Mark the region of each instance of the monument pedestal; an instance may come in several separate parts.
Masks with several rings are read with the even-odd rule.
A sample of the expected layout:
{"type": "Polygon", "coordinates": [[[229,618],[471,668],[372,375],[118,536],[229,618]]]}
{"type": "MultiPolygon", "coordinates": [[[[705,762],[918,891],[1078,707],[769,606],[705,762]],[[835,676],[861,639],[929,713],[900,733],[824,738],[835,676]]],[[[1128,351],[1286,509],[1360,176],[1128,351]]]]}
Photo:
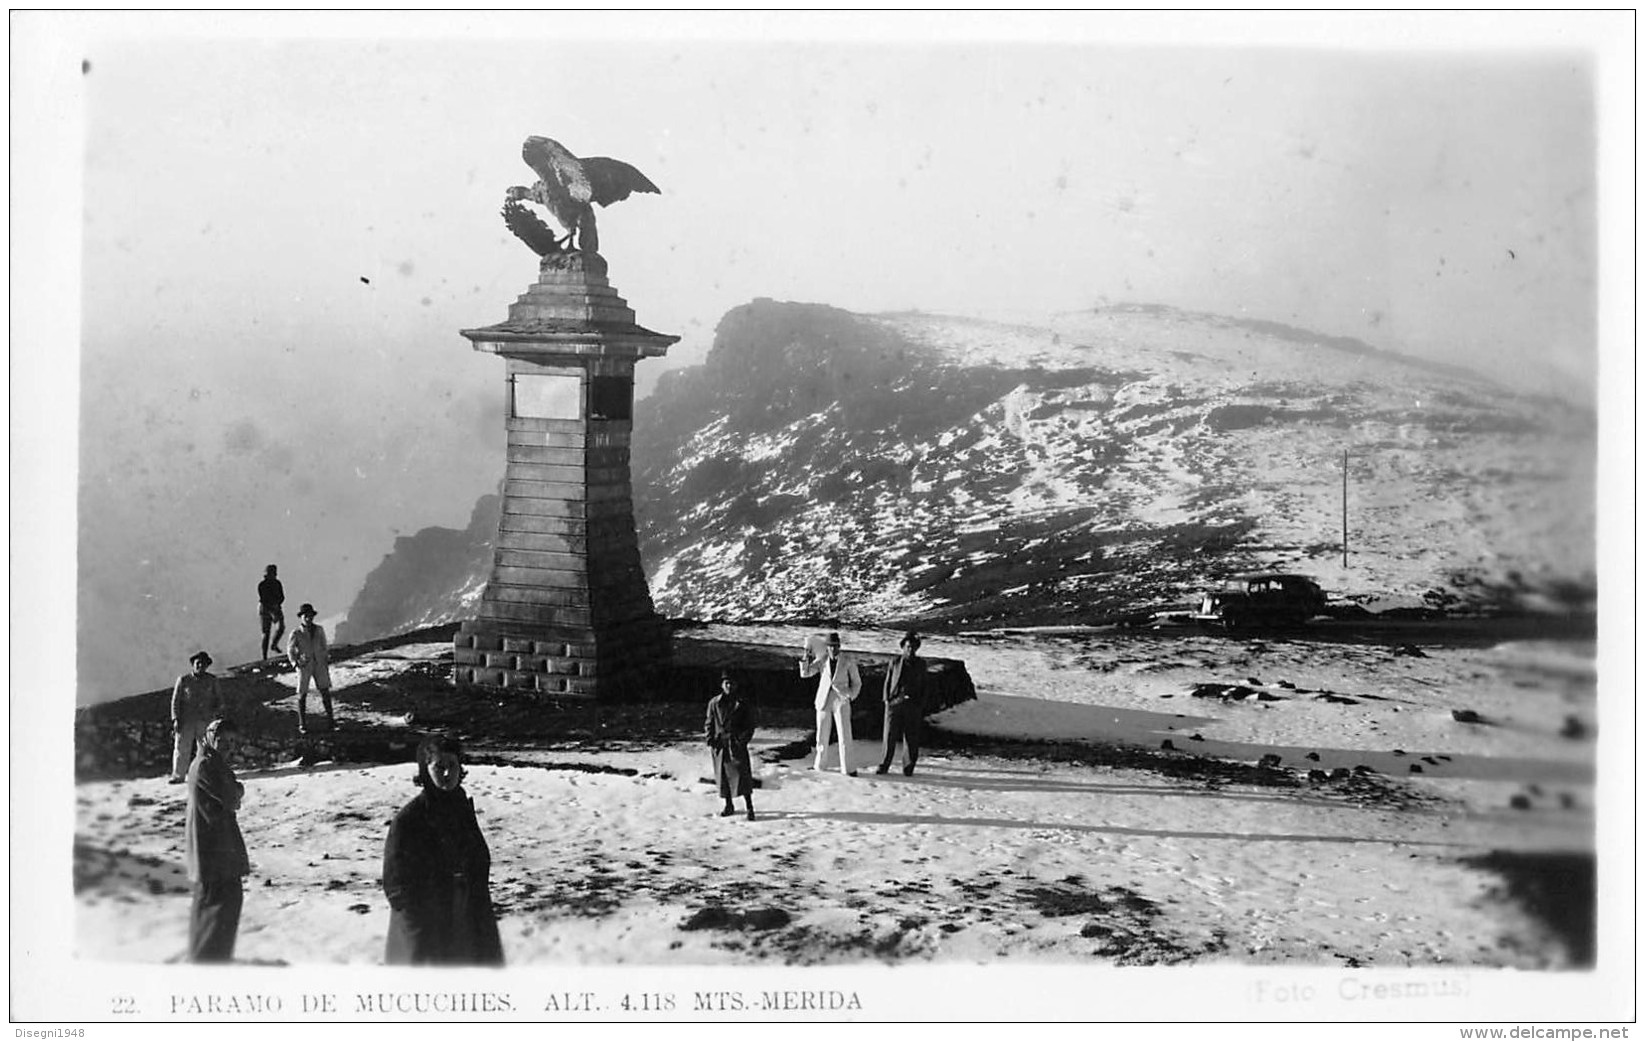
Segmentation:
{"type": "Polygon", "coordinates": [[[493,565],[477,618],[463,624],[453,643],[455,682],[569,697],[611,697],[625,692],[670,658],[671,631],[651,602],[638,550],[630,477],[634,366],[640,358],[661,356],[678,338],[645,330],[606,279],[606,263],[596,254],[572,252],[546,256],[537,282],[510,307],[507,322],[461,332],[476,349],[505,357],[508,388],[507,465],[493,565]]]}

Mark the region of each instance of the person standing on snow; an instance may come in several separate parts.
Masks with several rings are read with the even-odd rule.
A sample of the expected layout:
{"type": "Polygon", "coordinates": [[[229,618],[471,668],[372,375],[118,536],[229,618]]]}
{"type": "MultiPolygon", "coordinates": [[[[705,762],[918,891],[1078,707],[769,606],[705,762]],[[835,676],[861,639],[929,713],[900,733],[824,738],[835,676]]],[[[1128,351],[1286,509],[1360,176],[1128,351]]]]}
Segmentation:
{"type": "Polygon", "coordinates": [[[391,909],[385,959],[388,965],[503,965],[503,952],[489,892],[490,851],[477,822],[473,801],[462,788],[461,746],[454,738],[436,735],[424,739],[417,751],[418,774],[415,781],[423,790],[394,817],[385,843],[382,884],[391,909]]]}
{"type": "Polygon", "coordinates": [[[721,674],[721,691],[708,702],[705,729],[706,742],[711,751],[719,793],[725,803],[719,815],[725,817],[736,813],[732,798],[739,795],[745,800],[747,820],[756,820],[752,802],[753,780],[748,744],[753,736],[756,724],[754,706],[743,695],[737,681],[728,670],[721,674]]]}
{"type": "Polygon", "coordinates": [[[904,745],[903,774],[912,775],[918,758],[920,730],[923,720],[925,691],[928,675],[926,662],[917,656],[921,641],[916,631],[908,630],[899,643],[901,654],[888,665],[884,686],[885,710],[883,736],[883,757],[875,773],[882,775],[888,772],[900,740],[904,745]]]}
{"type": "Polygon", "coordinates": [[[825,658],[814,658],[809,647],[805,658],[800,660],[800,676],[805,677],[818,676],[819,681],[814,703],[816,715],[816,741],[812,770],[821,770],[834,725],[838,726],[840,770],[844,774],[852,778],[858,773],[850,765],[850,751],[852,743],[851,706],[862,686],[859,668],[853,657],[841,653],[841,641],[838,632],[829,634],[825,658]]]}
{"type": "Polygon", "coordinates": [[[193,885],[188,956],[191,963],[232,962],[243,903],[243,877],[249,874],[249,859],[236,816],[245,791],[228,763],[237,747],[238,730],[233,721],[217,718],[206,726],[199,750],[188,770],[188,800],[185,824],[185,861],[188,878],[193,885]]]}

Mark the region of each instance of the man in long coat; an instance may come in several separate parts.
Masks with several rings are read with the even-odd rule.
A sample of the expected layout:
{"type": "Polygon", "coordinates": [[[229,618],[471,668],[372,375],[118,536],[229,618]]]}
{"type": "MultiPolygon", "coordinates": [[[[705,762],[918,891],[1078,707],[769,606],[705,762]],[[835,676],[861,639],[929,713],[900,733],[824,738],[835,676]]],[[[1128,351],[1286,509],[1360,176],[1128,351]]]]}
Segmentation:
{"type": "Polygon", "coordinates": [[[852,742],[851,705],[862,688],[859,668],[853,658],[842,653],[840,635],[836,632],[829,635],[825,657],[813,658],[808,647],[806,658],[800,661],[800,676],[805,677],[818,676],[819,680],[814,702],[816,714],[816,741],[812,770],[822,770],[823,758],[831,739],[832,726],[837,724],[839,733],[839,756],[841,773],[854,777],[857,772],[850,765],[850,750],[852,742]]]}
{"type": "Polygon", "coordinates": [[[721,693],[713,697],[708,704],[706,720],[706,742],[711,750],[719,793],[725,802],[719,816],[732,816],[735,812],[733,797],[740,796],[745,800],[747,820],[756,820],[752,803],[753,777],[748,745],[756,727],[754,707],[742,694],[737,681],[728,671],[721,677],[721,693]]]}
{"type": "Polygon", "coordinates": [[[329,674],[329,648],[324,628],[314,622],[316,612],[312,604],[304,603],[299,610],[300,624],[291,632],[288,642],[288,658],[298,670],[298,733],[307,732],[306,701],[311,680],[319,690],[330,731],[337,729],[331,698],[331,682],[329,674]]]}
{"type": "Polygon", "coordinates": [[[195,747],[202,737],[208,724],[222,713],[223,707],[218,679],[208,671],[213,660],[203,649],[190,656],[191,672],[179,676],[175,683],[171,701],[170,712],[174,742],[170,783],[182,784],[195,754],[195,747]]]}
{"type": "Polygon", "coordinates": [[[923,721],[925,690],[928,677],[926,662],[917,655],[921,640],[916,632],[910,629],[899,642],[901,654],[888,666],[883,692],[885,706],[882,759],[875,774],[887,774],[900,740],[905,746],[903,774],[913,775],[919,752],[920,731],[923,721]]]}
{"type": "Polygon", "coordinates": [[[227,761],[237,746],[237,729],[231,721],[216,718],[207,725],[197,754],[188,770],[188,800],[185,829],[185,863],[193,889],[188,952],[191,963],[231,962],[243,903],[243,877],[249,874],[249,859],[236,817],[245,790],[227,761]]]}

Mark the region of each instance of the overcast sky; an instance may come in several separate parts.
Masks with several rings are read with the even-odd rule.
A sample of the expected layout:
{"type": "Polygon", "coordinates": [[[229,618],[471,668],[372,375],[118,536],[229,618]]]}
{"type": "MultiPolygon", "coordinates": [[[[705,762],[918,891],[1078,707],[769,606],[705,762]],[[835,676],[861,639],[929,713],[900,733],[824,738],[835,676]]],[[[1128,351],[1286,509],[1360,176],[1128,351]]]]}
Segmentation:
{"type": "Polygon", "coordinates": [[[847,19],[800,17],[501,18],[13,15],[24,73],[41,77],[34,119],[84,167],[48,184],[84,204],[77,328],[52,323],[53,352],[79,350],[80,640],[141,653],[123,658],[81,649],[81,698],[165,682],[197,644],[227,647],[220,664],[256,645],[254,586],[265,562],[281,562],[290,597],[339,615],[398,533],[461,524],[502,473],[501,363],[471,351],[457,330],[496,322],[535,276],[534,258],[498,218],[504,187],[532,182],[518,149],[529,133],[634,163],[663,189],[600,212],[601,247],[615,284],[648,327],[684,337],[668,361],[641,365],[643,388],[666,366],[700,360],[724,311],[762,295],[870,311],[906,308],[1027,319],[1110,301],[1155,302],[1279,321],[1486,371],[1515,384],[1592,402],[1598,352],[1600,128],[1611,127],[1615,16],[1242,16],[847,19]]]}

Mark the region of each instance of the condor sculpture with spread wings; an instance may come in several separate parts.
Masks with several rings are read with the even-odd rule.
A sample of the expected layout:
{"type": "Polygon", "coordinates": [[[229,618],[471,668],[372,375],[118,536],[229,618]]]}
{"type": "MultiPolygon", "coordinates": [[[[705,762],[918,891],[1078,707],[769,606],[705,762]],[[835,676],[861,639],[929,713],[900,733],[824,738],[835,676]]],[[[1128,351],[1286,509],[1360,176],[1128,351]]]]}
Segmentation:
{"type": "Polygon", "coordinates": [[[505,193],[504,219],[512,231],[541,255],[573,249],[595,254],[598,249],[598,236],[592,204],[608,205],[626,199],[634,192],[661,193],[651,181],[631,164],[605,157],[578,158],[558,142],[542,136],[530,136],[524,143],[521,156],[539,177],[532,187],[512,186],[505,193]],[[519,204],[527,200],[542,205],[567,232],[562,241],[519,204]]]}

